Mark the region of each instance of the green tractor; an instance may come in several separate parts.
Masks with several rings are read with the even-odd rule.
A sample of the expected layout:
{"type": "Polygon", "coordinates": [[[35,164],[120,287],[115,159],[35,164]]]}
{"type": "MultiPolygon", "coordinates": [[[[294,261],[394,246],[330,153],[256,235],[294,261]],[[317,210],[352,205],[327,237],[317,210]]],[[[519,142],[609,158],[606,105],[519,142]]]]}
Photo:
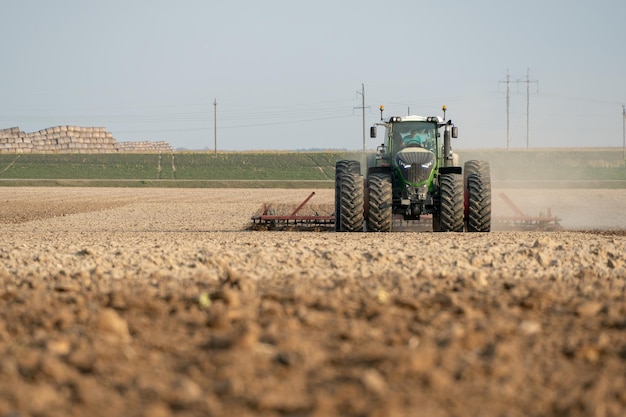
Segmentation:
{"type": "Polygon", "coordinates": [[[459,166],[458,157],[451,151],[451,138],[458,138],[458,128],[453,125],[451,120],[445,121],[445,105],[443,109],[444,117],[434,116],[419,116],[391,117],[384,122],[381,105],[381,122],[371,127],[370,135],[374,139],[377,135],[377,126],[385,126],[384,143],[378,147],[375,160],[368,164],[366,178],[362,175],[360,162],[355,160],[341,160],[336,163],[335,186],[335,231],[355,232],[359,231],[388,232],[392,230],[394,214],[400,216],[405,220],[419,220],[422,215],[431,215],[433,232],[489,232],[491,227],[491,190],[490,169],[487,161],[468,160],[463,167],[459,166]]]}

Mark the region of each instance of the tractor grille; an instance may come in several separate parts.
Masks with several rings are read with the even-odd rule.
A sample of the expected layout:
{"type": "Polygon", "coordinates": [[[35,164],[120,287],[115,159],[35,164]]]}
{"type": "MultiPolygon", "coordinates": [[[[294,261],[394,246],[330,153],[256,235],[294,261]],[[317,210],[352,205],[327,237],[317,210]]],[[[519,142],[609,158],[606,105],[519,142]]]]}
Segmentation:
{"type": "Polygon", "coordinates": [[[396,154],[396,163],[400,168],[405,181],[413,183],[418,183],[428,179],[434,167],[435,159],[434,153],[428,150],[421,148],[409,148],[402,150],[396,154]]]}

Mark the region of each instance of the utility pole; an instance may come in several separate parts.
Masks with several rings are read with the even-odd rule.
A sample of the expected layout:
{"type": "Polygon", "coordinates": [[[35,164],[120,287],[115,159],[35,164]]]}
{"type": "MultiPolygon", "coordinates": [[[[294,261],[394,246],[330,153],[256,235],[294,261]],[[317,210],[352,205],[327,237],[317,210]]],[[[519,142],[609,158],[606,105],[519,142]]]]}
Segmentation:
{"type": "Polygon", "coordinates": [[[506,82],[506,124],[507,122],[506,129],[506,137],[507,151],[510,146],[510,79],[509,70],[507,67],[506,81],[498,81],[501,83],[506,82]]]}
{"type": "Polygon", "coordinates": [[[529,147],[529,115],[530,99],[529,101],[530,93],[530,84],[533,83],[538,83],[538,81],[530,81],[529,72],[529,68],[527,68],[526,82],[527,92],[527,118],[526,139],[527,150],[529,147]]]}
{"type": "Polygon", "coordinates": [[[507,149],[509,149],[510,143],[509,128],[510,130],[510,83],[515,83],[517,84],[525,82],[526,84],[526,148],[529,149],[529,128],[530,124],[529,120],[530,100],[530,83],[538,83],[538,81],[531,81],[529,75],[529,69],[527,69],[526,80],[524,81],[518,79],[513,81],[510,80],[509,71],[507,68],[507,75],[505,81],[500,81],[500,83],[506,83],[507,87],[507,95],[506,99],[507,113],[507,149]]]}
{"type": "Polygon", "coordinates": [[[213,104],[214,108],[214,154],[217,155],[217,117],[216,119],[217,111],[217,102],[215,97],[213,104]]]}
{"type": "Polygon", "coordinates": [[[366,137],[365,116],[365,109],[370,107],[369,106],[365,107],[365,92],[364,85],[362,82],[362,87],[361,91],[357,91],[357,94],[361,95],[362,99],[362,105],[359,107],[354,107],[354,109],[361,109],[362,113],[362,119],[363,139],[363,150],[365,153],[366,147],[366,137]]]}
{"type": "Polygon", "coordinates": [[[623,125],[623,159],[626,160],[626,106],[622,105],[623,125]]]}

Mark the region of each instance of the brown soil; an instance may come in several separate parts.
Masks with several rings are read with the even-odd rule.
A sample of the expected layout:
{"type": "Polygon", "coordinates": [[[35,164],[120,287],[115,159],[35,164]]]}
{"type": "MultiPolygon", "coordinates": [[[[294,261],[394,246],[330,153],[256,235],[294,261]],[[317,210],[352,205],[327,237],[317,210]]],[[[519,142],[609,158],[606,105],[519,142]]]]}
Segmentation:
{"type": "MultiPolygon", "coordinates": [[[[265,202],[295,206],[308,194],[299,190],[229,190],[0,188],[0,231],[0,416],[514,416],[622,416],[626,414],[626,277],[625,194],[621,191],[594,191],[593,199],[576,199],[594,220],[593,227],[604,232],[497,232],[486,234],[387,233],[379,234],[245,231],[251,217],[265,202]]],[[[332,204],[333,190],[320,190],[315,203],[332,204]]],[[[573,197],[551,191],[549,195],[559,205],[573,197]]],[[[535,211],[546,202],[533,206],[529,197],[523,199],[524,210],[535,211]]],[[[563,222],[579,223],[563,205],[563,222]]]]}

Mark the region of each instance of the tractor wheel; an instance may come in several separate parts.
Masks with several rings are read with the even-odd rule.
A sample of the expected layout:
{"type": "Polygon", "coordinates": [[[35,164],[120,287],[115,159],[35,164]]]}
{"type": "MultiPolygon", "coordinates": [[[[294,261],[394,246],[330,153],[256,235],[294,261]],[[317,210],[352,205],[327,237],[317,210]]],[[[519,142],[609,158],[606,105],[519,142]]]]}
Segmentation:
{"type": "Polygon", "coordinates": [[[337,231],[354,232],[362,231],[364,222],[364,198],[363,175],[347,172],[336,178],[339,201],[335,219],[337,231]]]}
{"type": "Polygon", "coordinates": [[[341,160],[336,163],[336,175],[338,175],[346,172],[350,172],[358,174],[360,173],[360,162],[355,160],[341,160]]]}
{"type": "Polygon", "coordinates": [[[393,214],[392,209],[393,189],[390,175],[386,174],[371,174],[368,179],[368,201],[369,207],[367,219],[367,225],[368,231],[379,232],[389,232],[392,230],[393,214]]]}
{"type": "Polygon", "coordinates": [[[471,160],[467,162],[464,167],[465,187],[465,218],[466,230],[469,232],[489,232],[491,224],[491,192],[490,169],[488,162],[471,160]]]}
{"type": "MultiPolygon", "coordinates": [[[[433,216],[433,220],[438,217],[439,227],[438,231],[445,232],[462,232],[464,227],[464,199],[463,180],[460,174],[449,173],[440,175],[440,209],[438,215],[433,216]]],[[[435,219],[432,224],[435,226],[435,219]]]]}
{"type": "Polygon", "coordinates": [[[341,199],[339,187],[340,184],[339,177],[345,173],[351,173],[360,174],[360,162],[353,160],[341,160],[336,163],[335,182],[335,218],[336,216],[335,225],[335,230],[340,232],[340,223],[339,219],[340,203],[341,199]]]}
{"type": "Polygon", "coordinates": [[[478,172],[480,164],[480,161],[476,160],[469,160],[464,163],[463,172],[464,179],[464,184],[467,185],[467,180],[469,175],[478,172]]]}

